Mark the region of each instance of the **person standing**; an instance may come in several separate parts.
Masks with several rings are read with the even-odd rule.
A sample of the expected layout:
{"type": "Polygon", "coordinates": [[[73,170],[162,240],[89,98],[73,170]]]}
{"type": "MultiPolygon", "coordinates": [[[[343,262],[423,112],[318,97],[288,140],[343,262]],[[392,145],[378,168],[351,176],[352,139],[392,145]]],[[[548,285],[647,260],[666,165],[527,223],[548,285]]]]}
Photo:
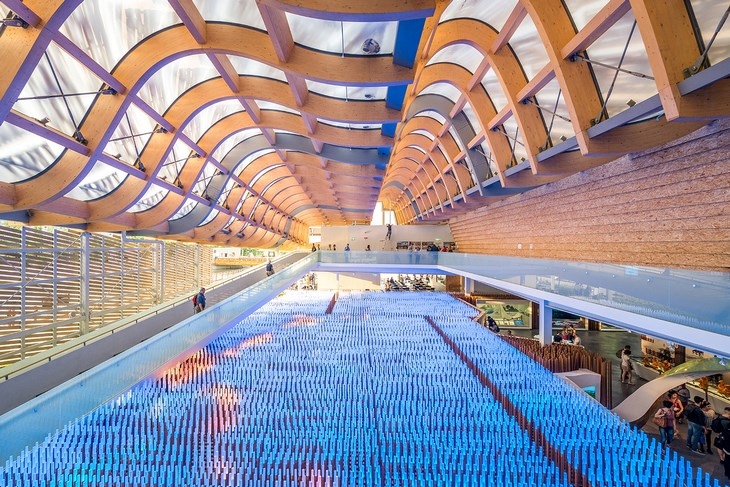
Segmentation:
{"type": "Polygon", "coordinates": [[[704,436],[704,426],[706,422],[706,418],[704,413],[701,408],[701,404],[703,400],[701,396],[695,396],[693,401],[688,404],[684,411],[684,414],[688,422],[688,431],[686,441],[687,447],[689,448],[695,453],[704,455],[704,452],[699,451],[700,440],[700,436],[704,436]]]}
{"type": "Polygon", "coordinates": [[[621,382],[631,384],[632,376],[632,367],[629,350],[623,350],[621,357],[621,382]]]}
{"type": "Polygon", "coordinates": [[[349,244],[350,243],[346,244],[345,249],[343,249],[347,252],[351,250],[349,244]]]}
{"type": "Polygon", "coordinates": [[[673,405],[671,401],[665,400],[663,402],[663,407],[658,410],[657,411],[654,416],[654,422],[659,426],[660,441],[663,446],[669,446],[674,438],[675,428],[675,414],[673,410],[673,405]]]}
{"type": "MultiPolygon", "coordinates": [[[[682,410],[686,408],[690,401],[690,393],[687,388],[685,383],[682,383],[676,390],[679,400],[682,404],[682,410]]],[[[684,415],[683,410],[678,418],[678,423],[682,424],[683,422],[684,415]]]]}
{"type": "Polygon", "coordinates": [[[317,251],[317,248],[315,244],[313,242],[311,252],[313,252],[313,253],[317,251]]]}
{"type": "Polygon", "coordinates": [[[371,248],[369,244],[366,246],[365,252],[366,251],[371,251],[371,248]]]}
{"type": "Polygon", "coordinates": [[[194,313],[198,313],[204,310],[206,306],[205,289],[206,288],[201,288],[199,292],[196,297],[194,308],[194,313]]]}
{"type": "Polygon", "coordinates": [[[267,277],[273,275],[274,273],[274,269],[271,260],[268,260],[266,266],[266,273],[267,277]]]}
{"type": "Polygon", "coordinates": [[[386,224],[387,231],[386,232],[386,239],[389,240],[391,239],[392,231],[392,226],[389,222],[388,224],[386,224]]]}
{"type": "Polygon", "coordinates": [[[713,454],[712,445],[712,432],[713,432],[711,428],[712,422],[716,417],[716,413],[712,407],[709,401],[704,400],[701,404],[701,408],[705,417],[704,431],[705,439],[705,452],[709,454],[713,454]]]}

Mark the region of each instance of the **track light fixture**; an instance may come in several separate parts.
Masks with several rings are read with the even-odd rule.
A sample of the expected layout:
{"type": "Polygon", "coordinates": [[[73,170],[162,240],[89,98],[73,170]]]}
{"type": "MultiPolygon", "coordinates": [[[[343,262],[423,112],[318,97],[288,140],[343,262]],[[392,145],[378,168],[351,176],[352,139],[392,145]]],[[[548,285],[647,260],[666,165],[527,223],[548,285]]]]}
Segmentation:
{"type": "Polygon", "coordinates": [[[48,117],[44,117],[36,120],[42,125],[45,126],[47,126],[48,123],[50,123],[50,119],[48,117]]]}

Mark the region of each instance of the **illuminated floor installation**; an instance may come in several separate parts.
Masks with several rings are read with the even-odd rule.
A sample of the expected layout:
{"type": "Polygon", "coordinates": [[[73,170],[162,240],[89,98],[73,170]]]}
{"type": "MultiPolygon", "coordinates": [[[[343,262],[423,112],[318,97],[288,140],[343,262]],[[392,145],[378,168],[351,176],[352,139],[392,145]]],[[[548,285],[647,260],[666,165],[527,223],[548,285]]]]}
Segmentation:
{"type": "Polygon", "coordinates": [[[277,485],[336,486],[457,485],[544,486],[683,485],[715,487],[719,484],[675,454],[666,454],[655,440],[624,423],[580,391],[569,386],[470,320],[473,310],[442,293],[341,293],[331,314],[326,312],[333,295],[321,292],[288,292],[245,320],[185,362],[139,384],[130,391],[64,428],[0,468],[0,486],[47,486],[277,485]],[[565,418],[593,418],[580,425],[565,418]]]}

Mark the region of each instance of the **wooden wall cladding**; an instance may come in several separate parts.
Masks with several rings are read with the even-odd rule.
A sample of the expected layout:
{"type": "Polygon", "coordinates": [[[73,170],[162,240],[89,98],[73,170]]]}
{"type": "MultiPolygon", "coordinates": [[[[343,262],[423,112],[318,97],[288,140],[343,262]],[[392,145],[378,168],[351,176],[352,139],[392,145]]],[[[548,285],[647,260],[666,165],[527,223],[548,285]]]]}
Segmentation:
{"type": "Polygon", "coordinates": [[[716,121],[686,137],[656,149],[624,156],[617,160],[451,219],[449,223],[459,252],[666,267],[730,271],[730,121],[716,121]]]}

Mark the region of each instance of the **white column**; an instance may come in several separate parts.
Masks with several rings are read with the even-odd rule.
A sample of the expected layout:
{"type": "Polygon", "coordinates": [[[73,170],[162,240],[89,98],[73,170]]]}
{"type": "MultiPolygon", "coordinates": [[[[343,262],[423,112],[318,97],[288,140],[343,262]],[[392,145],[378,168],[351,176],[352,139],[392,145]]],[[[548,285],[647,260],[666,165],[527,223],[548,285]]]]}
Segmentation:
{"type": "Polygon", "coordinates": [[[473,294],[474,290],[474,280],[470,278],[464,277],[464,294],[469,295],[473,294]]]}
{"type": "Polygon", "coordinates": [[[539,300],[539,340],[542,345],[546,345],[552,343],[552,332],[553,310],[547,306],[544,300],[539,300]]]}
{"type": "Polygon", "coordinates": [[[83,335],[89,333],[90,311],[89,288],[90,280],[89,276],[90,270],[90,232],[83,232],[80,237],[80,288],[80,334],[83,335]]]}

